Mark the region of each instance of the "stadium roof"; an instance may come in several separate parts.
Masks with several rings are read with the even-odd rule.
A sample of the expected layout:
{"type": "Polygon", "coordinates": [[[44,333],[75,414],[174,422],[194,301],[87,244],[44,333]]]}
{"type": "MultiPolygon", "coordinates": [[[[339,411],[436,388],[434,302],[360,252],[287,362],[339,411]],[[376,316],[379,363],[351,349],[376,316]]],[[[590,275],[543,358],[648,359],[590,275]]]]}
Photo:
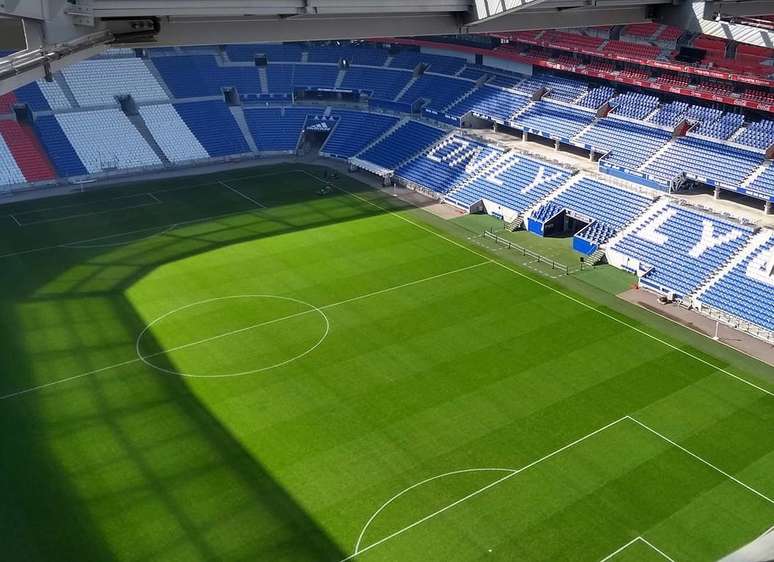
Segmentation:
{"type": "Polygon", "coordinates": [[[471,0],[5,0],[0,9],[0,37],[21,37],[17,28],[23,26],[26,45],[0,45],[0,48],[24,49],[18,54],[0,59],[0,94],[50,74],[61,67],[95,55],[109,46],[211,44],[275,41],[311,40],[470,33],[625,24],[649,21],[662,21],[686,28],[769,47],[774,46],[774,39],[770,31],[724,21],[725,16],[761,15],[774,13],[774,0],[750,0],[731,2],[675,2],[670,0],[471,0]]]}

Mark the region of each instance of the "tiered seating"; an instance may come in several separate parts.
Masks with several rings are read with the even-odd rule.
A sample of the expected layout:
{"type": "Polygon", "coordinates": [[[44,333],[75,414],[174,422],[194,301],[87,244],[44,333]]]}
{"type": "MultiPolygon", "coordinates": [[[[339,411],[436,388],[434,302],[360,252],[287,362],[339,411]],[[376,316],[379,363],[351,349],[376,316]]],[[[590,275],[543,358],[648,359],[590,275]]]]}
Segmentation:
{"type": "Polygon", "coordinates": [[[259,44],[237,45],[227,45],[224,50],[231,61],[242,62],[252,62],[258,54],[266,55],[269,62],[300,62],[302,58],[303,50],[301,45],[296,43],[287,43],[283,44],[259,44]]]}
{"type": "Polygon", "coordinates": [[[11,112],[13,107],[16,102],[16,97],[13,91],[0,96],[0,114],[7,114],[11,112]]]}
{"type": "Polygon", "coordinates": [[[171,104],[140,106],[139,112],[155,140],[170,162],[181,162],[202,159],[210,156],[171,104]]]}
{"type": "Polygon", "coordinates": [[[330,134],[320,152],[336,157],[345,158],[352,157],[364,149],[369,144],[382,135],[398,122],[398,118],[388,115],[342,110],[335,110],[332,115],[339,118],[336,126],[330,134]]]}
{"type": "Polygon", "coordinates": [[[559,209],[568,209],[585,216],[594,221],[607,225],[607,229],[598,228],[584,233],[586,237],[592,239],[598,243],[603,243],[611,236],[622,229],[645,211],[652,201],[649,197],[614,186],[605,184],[590,178],[585,177],[572,185],[550,202],[559,209]]]}
{"type": "Polygon", "coordinates": [[[769,162],[761,173],[751,181],[746,187],[747,190],[754,192],[771,201],[774,196],[774,168],[771,162],[769,162]]]}
{"type": "Polygon", "coordinates": [[[0,122],[0,133],[24,177],[28,182],[43,181],[53,179],[55,175],[47,157],[43,152],[32,130],[14,121],[5,120],[0,122]]]}
{"type": "Polygon", "coordinates": [[[632,24],[625,27],[622,32],[622,35],[629,36],[639,39],[647,40],[651,39],[660,28],[661,24],[653,22],[637,24],[632,24]]]}
{"type": "Polygon", "coordinates": [[[160,160],[138,131],[121,110],[112,108],[85,112],[58,114],[56,118],[79,158],[89,173],[99,173],[106,169],[124,169],[161,164],[160,160]]]}
{"type": "MultiPolygon", "coordinates": [[[[673,204],[669,204],[646,220],[642,226],[613,245],[611,249],[654,269],[643,278],[643,282],[659,288],[673,291],[680,296],[686,296],[695,290],[747,243],[752,233],[750,228],[673,204]]],[[[638,269],[631,261],[628,266],[633,269],[638,269]]]]}
{"type": "Polygon", "coordinates": [[[744,122],[744,115],[736,113],[724,113],[719,110],[714,110],[707,108],[700,108],[700,106],[693,106],[687,114],[687,118],[692,121],[697,120],[700,124],[691,132],[696,132],[702,135],[725,140],[732,136],[744,122]],[[697,119],[695,116],[695,111],[700,109],[703,111],[703,115],[697,119]],[[714,118],[712,112],[716,112],[720,114],[714,118]]]}
{"type": "Polygon", "coordinates": [[[441,74],[453,75],[460,71],[466,64],[466,60],[462,58],[421,53],[416,51],[403,51],[393,56],[389,66],[396,68],[413,69],[421,62],[429,65],[429,71],[441,74]]]}
{"type": "Polygon", "coordinates": [[[393,100],[408,83],[412,77],[412,73],[404,70],[376,69],[376,68],[352,66],[347,71],[340,87],[347,89],[358,90],[362,92],[370,92],[373,98],[393,100]]]}
{"type": "Polygon", "coordinates": [[[436,110],[441,110],[453,103],[462,96],[475,87],[475,83],[470,81],[430,74],[423,74],[414,82],[398,100],[408,103],[412,103],[421,98],[426,98],[431,100],[427,107],[436,110]]]}
{"type": "Polygon", "coordinates": [[[0,187],[9,185],[25,183],[26,179],[19,167],[5,141],[2,135],[0,137],[0,187]]]}
{"type": "Polygon", "coordinates": [[[44,80],[40,80],[25,85],[15,90],[14,95],[18,103],[27,104],[34,111],[45,111],[51,109],[69,109],[71,105],[59,86],[56,82],[47,82],[44,80]]]}
{"type": "Polygon", "coordinates": [[[291,82],[294,87],[323,88],[334,88],[339,70],[337,66],[333,65],[309,64],[295,64],[291,72],[291,82]]]}
{"type": "Polygon", "coordinates": [[[471,110],[484,117],[504,122],[509,120],[515,113],[531,102],[529,97],[500,89],[485,84],[451,107],[447,111],[450,115],[461,117],[471,110]]]}
{"type": "Polygon", "coordinates": [[[456,135],[446,139],[418,157],[401,166],[396,172],[397,176],[441,193],[447,193],[462,179],[466,177],[468,166],[475,167],[477,163],[485,162],[503,152],[499,149],[456,135]]]}
{"type": "Polygon", "coordinates": [[[322,112],[313,108],[291,107],[282,107],[280,108],[251,108],[245,110],[245,119],[259,151],[276,152],[294,152],[297,148],[300,136],[304,129],[307,115],[322,112]]]}
{"type": "Polygon", "coordinates": [[[774,144],[774,121],[770,120],[762,120],[751,124],[738,136],[733,140],[738,143],[762,149],[765,149],[774,144]]]}
{"type": "Polygon", "coordinates": [[[548,30],[542,35],[542,40],[550,43],[574,50],[581,48],[589,50],[597,50],[600,45],[605,41],[601,38],[588,36],[576,33],[571,33],[555,30],[548,30]]]}
{"type": "Polygon", "coordinates": [[[204,101],[200,102],[178,103],[173,105],[186,124],[209,154],[214,157],[245,153],[249,152],[249,148],[240,129],[227,106],[221,101],[204,101]]]}
{"type": "Polygon", "coordinates": [[[619,54],[638,58],[649,59],[654,59],[659,55],[660,49],[654,46],[637,43],[633,43],[615,40],[610,40],[602,49],[602,51],[613,54],[619,54]]]}
{"type": "Polygon", "coordinates": [[[567,77],[554,75],[542,72],[535,75],[530,79],[534,82],[539,83],[549,89],[549,97],[562,101],[571,102],[577,99],[586,92],[588,88],[588,84],[579,80],[567,77]]]}
{"type": "MultiPolygon", "coordinates": [[[[508,75],[496,74],[487,82],[488,84],[510,89],[516,89],[525,80],[526,76],[516,75],[508,75]]],[[[524,88],[528,94],[532,94],[534,90],[529,90],[529,88],[524,88]]],[[[534,89],[540,89],[543,85],[539,85],[534,89]]]]}
{"type": "Polygon", "coordinates": [[[642,171],[660,178],[671,180],[684,171],[699,180],[710,180],[735,188],[739,186],[742,182],[763,160],[762,155],[722,144],[698,138],[682,137],[671,143],[668,149],[654,160],[647,164],[642,171]]]}
{"type": "Polygon", "coordinates": [[[85,107],[103,105],[116,105],[115,95],[130,94],[138,102],[169,99],[164,90],[149,70],[144,60],[136,58],[122,58],[120,59],[109,59],[87,60],[64,68],[62,72],[79,105],[85,107]]]}
{"type": "Polygon", "coordinates": [[[463,71],[457,75],[462,78],[466,78],[472,80],[477,80],[483,76],[489,74],[487,67],[477,66],[473,66],[467,65],[463,71]]]}
{"type": "Polygon", "coordinates": [[[342,59],[348,60],[349,64],[375,66],[383,66],[387,60],[388,52],[386,49],[369,44],[357,45],[359,46],[341,45],[313,46],[309,49],[308,58],[308,62],[325,63],[337,63],[342,59]]]}
{"type": "Polygon", "coordinates": [[[526,127],[546,134],[560,137],[565,139],[569,139],[575,136],[583,129],[590,124],[595,117],[594,112],[584,111],[568,106],[553,104],[542,100],[536,102],[517,117],[514,123],[521,127],[526,127]]]}
{"type": "Polygon", "coordinates": [[[35,127],[42,144],[60,176],[67,177],[86,175],[87,171],[61,127],[55,116],[50,115],[36,117],[35,127]]]}
{"type": "Polygon", "coordinates": [[[409,121],[391,133],[379,142],[362,153],[358,155],[359,159],[373,163],[385,169],[392,170],[412,156],[438,141],[444,135],[443,131],[416,121],[409,121]]]}
{"type": "Polygon", "coordinates": [[[774,258],[774,235],[770,235],[768,241],[764,242],[729,272],[715,282],[711,286],[701,297],[701,302],[753,323],[770,331],[774,331],[774,278],[771,274],[771,263],[774,258]]]}
{"type": "Polygon", "coordinates": [[[651,122],[658,125],[673,127],[677,126],[682,120],[686,118],[685,115],[690,105],[686,102],[678,101],[674,101],[663,105],[659,109],[649,120],[651,122]]]}
{"type": "Polygon", "coordinates": [[[613,118],[606,118],[596,121],[592,127],[573,140],[595,147],[600,152],[613,152],[605,159],[611,163],[635,170],[660,149],[671,138],[671,134],[667,131],[620,120],[613,118]]]}
{"type": "Polygon", "coordinates": [[[156,57],[152,59],[152,63],[156,66],[169,89],[176,98],[217,95],[221,94],[221,88],[218,78],[220,74],[219,68],[213,56],[172,56],[156,57]]]}
{"type": "Polygon", "coordinates": [[[659,104],[660,99],[656,96],[638,93],[626,93],[618,96],[611,101],[611,105],[613,105],[615,113],[621,115],[635,119],[643,119],[655,110],[659,104]]]}
{"type": "Polygon", "coordinates": [[[472,181],[450,194],[450,198],[466,206],[472,205],[478,201],[484,199],[518,212],[524,212],[565,182],[572,175],[569,171],[529,158],[517,153],[508,153],[498,160],[492,167],[472,181]]]}
{"type": "Polygon", "coordinates": [[[614,96],[615,92],[614,88],[607,86],[600,86],[590,90],[581,98],[577,101],[577,105],[593,109],[597,109],[614,96]]]}

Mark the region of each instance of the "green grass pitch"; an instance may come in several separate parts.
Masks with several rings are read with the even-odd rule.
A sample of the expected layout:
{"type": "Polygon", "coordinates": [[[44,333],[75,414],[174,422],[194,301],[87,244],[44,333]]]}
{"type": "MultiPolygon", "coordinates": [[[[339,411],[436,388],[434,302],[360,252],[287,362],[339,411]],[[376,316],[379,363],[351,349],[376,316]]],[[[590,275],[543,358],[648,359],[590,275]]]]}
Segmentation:
{"type": "Polygon", "coordinates": [[[3,207],[0,218],[0,548],[6,561],[237,561],[392,562],[435,561],[713,561],[752,540],[774,524],[774,378],[771,369],[617,300],[577,278],[552,280],[469,241],[470,232],[348,178],[337,180],[339,191],[319,197],[319,169],[284,166],[156,182],[3,207]]]}

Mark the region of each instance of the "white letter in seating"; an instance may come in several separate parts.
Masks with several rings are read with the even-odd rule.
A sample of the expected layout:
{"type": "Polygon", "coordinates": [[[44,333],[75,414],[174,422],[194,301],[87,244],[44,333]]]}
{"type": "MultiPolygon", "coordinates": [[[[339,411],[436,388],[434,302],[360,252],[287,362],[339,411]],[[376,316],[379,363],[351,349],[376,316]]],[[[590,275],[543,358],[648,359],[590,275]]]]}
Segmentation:
{"type": "Polygon", "coordinates": [[[499,186],[503,186],[504,182],[498,177],[506,172],[520,162],[520,158],[516,157],[508,161],[492,173],[488,175],[485,179],[499,186]]]}
{"type": "Polygon", "coordinates": [[[451,157],[455,153],[467,147],[470,144],[465,140],[454,137],[447,141],[439,144],[432,148],[430,152],[427,153],[427,158],[436,162],[441,162],[451,157]],[[451,150],[441,157],[436,156],[437,152],[450,146],[455,144],[460,146],[451,150]]]}
{"type": "Polygon", "coordinates": [[[543,166],[539,166],[537,175],[527,186],[522,189],[520,193],[524,194],[530,191],[536,187],[544,183],[548,183],[554,181],[562,176],[563,172],[559,171],[554,174],[550,176],[545,176],[545,169],[543,166]]]}
{"type": "Polygon", "coordinates": [[[767,250],[763,251],[750,261],[746,270],[746,275],[750,278],[754,280],[774,287],[774,247],[767,250]]]}
{"type": "Polygon", "coordinates": [[[667,208],[666,211],[660,214],[649,223],[644,226],[634,234],[638,237],[658,245],[664,245],[670,238],[666,235],[658,232],[658,229],[663,225],[671,218],[677,214],[676,210],[671,208],[667,208]]]}
{"type": "Polygon", "coordinates": [[[711,221],[705,220],[703,224],[701,239],[689,252],[690,257],[698,258],[706,251],[712,248],[735,240],[741,236],[742,232],[735,229],[730,231],[726,234],[721,236],[715,237],[714,232],[714,226],[711,221]]]}

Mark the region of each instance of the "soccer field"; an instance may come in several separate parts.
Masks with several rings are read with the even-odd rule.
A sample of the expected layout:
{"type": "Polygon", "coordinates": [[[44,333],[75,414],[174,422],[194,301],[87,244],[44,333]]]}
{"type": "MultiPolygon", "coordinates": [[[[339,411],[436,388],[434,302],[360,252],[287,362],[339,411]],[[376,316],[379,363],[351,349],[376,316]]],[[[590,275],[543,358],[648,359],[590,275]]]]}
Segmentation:
{"type": "Polygon", "coordinates": [[[774,525],[774,376],[769,368],[727,350],[688,341],[696,335],[621,312],[471,243],[453,225],[346,177],[330,195],[318,196],[320,169],[278,166],[171,180],[4,206],[0,212],[0,374],[0,537],[3,561],[188,561],[209,560],[285,562],[553,561],[712,561],[740,548],[774,525]]]}

